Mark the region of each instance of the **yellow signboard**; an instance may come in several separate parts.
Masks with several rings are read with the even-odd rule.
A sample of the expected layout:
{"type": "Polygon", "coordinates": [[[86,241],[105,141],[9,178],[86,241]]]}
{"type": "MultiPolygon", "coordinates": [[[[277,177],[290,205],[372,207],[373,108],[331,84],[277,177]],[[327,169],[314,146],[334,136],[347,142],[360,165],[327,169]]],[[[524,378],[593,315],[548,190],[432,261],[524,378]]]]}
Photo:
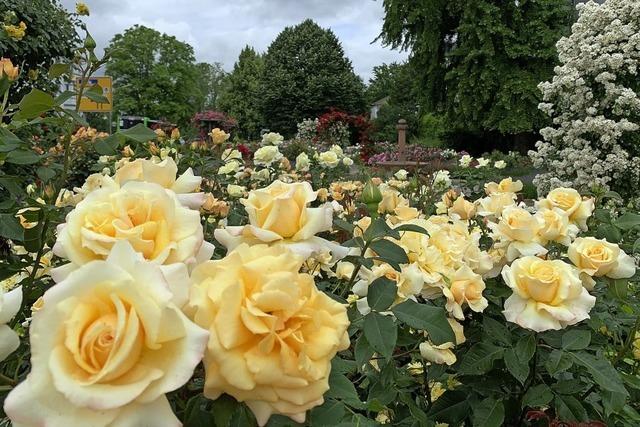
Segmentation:
{"type": "MultiPolygon", "coordinates": [[[[102,95],[108,99],[109,103],[98,103],[84,96],[80,99],[80,103],[79,112],[111,112],[112,110],[113,97],[112,84],[112,78],[109,76],[100,76],[98,77],[93,77],[89,78],[85,87],[84,92],[93,87],[99,86],[102,90],[102,95]]],[[[81,82],[81,77],[76,77],[76,90],[78,90],[81,82]]]]}

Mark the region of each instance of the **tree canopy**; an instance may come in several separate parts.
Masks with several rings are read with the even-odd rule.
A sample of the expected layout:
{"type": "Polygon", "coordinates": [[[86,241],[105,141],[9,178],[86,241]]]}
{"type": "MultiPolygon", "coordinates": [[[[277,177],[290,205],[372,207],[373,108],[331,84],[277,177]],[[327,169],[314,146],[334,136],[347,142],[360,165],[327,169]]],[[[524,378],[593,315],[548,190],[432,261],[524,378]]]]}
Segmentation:
{"type": "Polygon", "coordinates": [[[404,48],[411,51],[410,62],[422,72],[420,82],[422,97],[420,103],[425,111],[446,113],[447,128],[469,132],[495,131],[504,134],[518,134],[531,132],[540,128],[546,121],[537,108],[541,98],[536,84],[551,77],[556,60],[555,43],[568,29],[573,17],[570,3],[565,0],[528,0],[512,1],[480,0],[471,2],[462,0],[384,0],[385,16],[381,38],[383,42],[395,48],[404,48]]]}
{"type": "Polygon", "coordinates": [[[160,119],[167,119],[185,124],[202,104],[202,93],[198,84],[198,71],[196,67],[193,48],[189,44],[179,41],[174,37],[143,26],[135,25],[112,38],[109,48],[112,53],[112,59],[107,65],[107,73],[114,78],[114,106],[117,111],[160,119]]]}
{"type": "Polygon", "coordinates": [[[235,64],[233,70],[224,80],[222,93],[219,100],[219,108],[238,120],[238,130],[241,136],[248,138],[253,138],[258,136],[263,120],[259,106],[260,100],[260,85],[263,69],[263,59],[252,47],[247,46],[240,52],[238,60],[235,64]]]}
{"type": "Polygon", "coordinates": [[[211,63],[206,63],[202,62],[195,65],[197,74],[197,81],[201,97],[201,103],[198,108],[199,111],[211,110],[215,110],[218,106],[223,87],[223,82],[227,75],[223,68],[221,63],[217,62],[211,63]]]}
{"type": "Polygon", "coordinates": [[[331,30],[322,28],[311,20],[305,20],[299,25],[285,28],[269,47],[264,59],[264,71],[261,86],[261,105],[265,123],[271,130],[291,135],[296,131],[296,123],[306,118],[317,117],[332,107],[350,113],[360,113],[365,109],[364,86],[361,80],[354,72],[351,62],[346,57],[338,39],[331,30]]]}

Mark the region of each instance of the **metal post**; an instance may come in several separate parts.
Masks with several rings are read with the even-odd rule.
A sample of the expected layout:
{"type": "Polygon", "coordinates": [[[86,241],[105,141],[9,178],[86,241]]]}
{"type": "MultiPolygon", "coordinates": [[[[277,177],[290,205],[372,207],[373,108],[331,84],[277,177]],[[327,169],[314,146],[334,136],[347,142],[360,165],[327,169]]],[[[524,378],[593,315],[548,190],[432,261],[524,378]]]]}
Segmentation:
{"type": "Polygon", "coordinates": [[[399,161],[405,161],[406,147],[406,131],[408,127],[406,120],[400,119],[396,127],[398,132],[398,145],[399,161]]]}

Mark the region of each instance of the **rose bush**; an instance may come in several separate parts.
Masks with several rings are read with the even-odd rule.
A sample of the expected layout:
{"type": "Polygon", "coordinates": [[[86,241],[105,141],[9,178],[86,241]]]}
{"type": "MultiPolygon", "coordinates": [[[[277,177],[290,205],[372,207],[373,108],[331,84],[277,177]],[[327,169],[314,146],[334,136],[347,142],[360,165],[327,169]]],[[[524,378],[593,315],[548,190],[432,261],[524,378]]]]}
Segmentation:
{"type": "MultiPolygon", "coordinates": [[[[536,426],[542,418],[556,425],[598,424],[632,426],[640,424],[640,308],[637,267],[640,250],[640,214],[616,193],[585,193],[569,187],[553,188],[536,201],[523,195],[523,182],[501,175],[502,165],[462,155],[459,169],[401,171],[371,178],[374,170],[357,166],[339,145],[285,157],[279,148],[287,145],[275,132],[261,140],[239,145],[220,128],[198,141],[182,141],[179,130],[153,132],[141,125],[107,135],[88,128],[81,116],[62,107],[63,100],[34,89],[19,104],[2,106],[0,134],[0,281],[0,396],[3,402],[2,423],[20,426],[219,426],[372,425],[425,426],[536,426]],[[31,138],[45,128],[55,138],[31,138]],[[490,173],[505,179],[485,183],[490,173]],[[76,150],[89,155],[77,162],[76,150]]],[[[71,74],[90,75],[103,64],[90,47],[80,48],[71,74]]],[[[11,89],[16,67],[4,60],[1,89],[11,89]]],[[[50,72],[66,74],[59,65],[50,72]]]]}

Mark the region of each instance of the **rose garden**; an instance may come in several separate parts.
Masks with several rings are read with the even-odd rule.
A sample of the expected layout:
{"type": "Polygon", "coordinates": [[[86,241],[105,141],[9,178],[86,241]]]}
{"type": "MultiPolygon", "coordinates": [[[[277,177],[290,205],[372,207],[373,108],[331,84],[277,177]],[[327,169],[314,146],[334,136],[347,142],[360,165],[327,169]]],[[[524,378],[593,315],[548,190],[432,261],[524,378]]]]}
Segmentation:
{"type": "Polygon", "coordinates": [[[146,27],[135,26],[116,36],[102,55],[83,20],[91,11],[80,2],[72,14],[50,0],[0,2],[0,226],[0,426],[32,427],[289,426],[640,426],[640,147],[640,1],[610,0],[574,5],[572,1],[452,2],[440,9],[434,1],[385,0],[381,40],[388,46],[411,51],[407,63],[377,66],[368,86],[354,73],[335,35],[309,20],[283,30],[264,55],[245,47],[231,72],[195,64],[190,46],[146,27]],[[169,52],[172,62],[129,66],[146,54],[136,46],[146,37],[169,52]],[[113,94],[91,80],[105,71],[113,78],[113,94]],[[107,108],[110,114],[83,111],[83,101],[107,108]],[[315,79],[297,93],[291,88],[316,71],[315,79]],[[317,61],[310,69],[301,65],[306,53],[317,61]]]}

